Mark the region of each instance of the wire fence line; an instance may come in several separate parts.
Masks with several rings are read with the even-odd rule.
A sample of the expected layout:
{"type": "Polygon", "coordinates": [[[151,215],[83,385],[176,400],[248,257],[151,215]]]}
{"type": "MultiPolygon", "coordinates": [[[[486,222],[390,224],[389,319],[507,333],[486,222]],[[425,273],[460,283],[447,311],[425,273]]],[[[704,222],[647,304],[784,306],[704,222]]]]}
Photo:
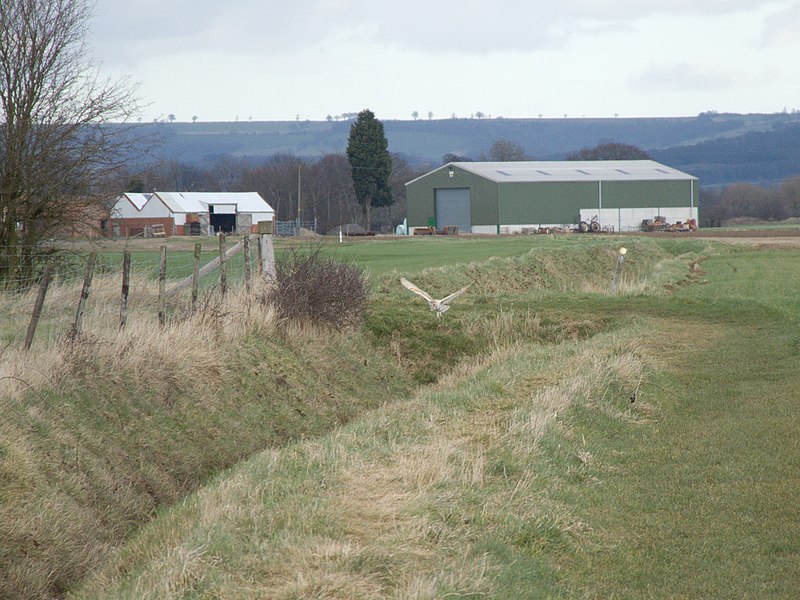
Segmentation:
{"type": "Polygon", "coordinates": [[[129,319],[157,319],[163,325],[174,314],[182,314],[193,311],[198,303],[213,295],[224,295],[233,288],[248,289],[275,276],[274,251],[271,236],[263,235],[253,240],[245,238],[230,247],[220,235],[218,248],[202,250],[198,243],[192,251],[162,247],[155,251],[141,251],[70,253],[55,255],[44,264],[37,284],[22,290],[0,292],[0,343],[3,348],[23,346],[25,351],[29,350],[35,337],[37,344],[58,342],[66,335],[75,338],[87,322],[90,329],[112,329],[125,327],[129,319]]]}
{"type": "MultiPolygon", "coordinates": [[[[81,280],[91,252],[87,251],[77,252],[59,250],[57,255],[53,255],[53,282],[61,284],[75,283],[81,280]]],[[[133,271],[145,277],[156,279],[160,273],[159,250],[145,251],[134,249],[131,253],[133,271]]],[[[192,250],[168,248],[168,279],[179,279],[187,274],[191,274],[194,260],[192,250]]],[[[111,275],[121,273],[124,256],[123,251],[102,251],[97,253],[95,271],[96,275],[111,275]]],[[[5,289],[0,286],[0,295],[14,295],[19,293],[20,288],[30,287],[30,278],[16,277],[5,277],[2,282],[5,289]]],[[[218,251],[208,246],[201,249],[201,262],[207,262],[218,256],[218,251]]],[[[235,263],[232,265],[234,275],[241,276],[244,271],[243,264],[235,263]]],[[[37,285],[44,271],[45,258],[34,281],[37,285]]],[[[250,261],[253,267],[257,262],[257,256],[253,254],[250,261]]]]}

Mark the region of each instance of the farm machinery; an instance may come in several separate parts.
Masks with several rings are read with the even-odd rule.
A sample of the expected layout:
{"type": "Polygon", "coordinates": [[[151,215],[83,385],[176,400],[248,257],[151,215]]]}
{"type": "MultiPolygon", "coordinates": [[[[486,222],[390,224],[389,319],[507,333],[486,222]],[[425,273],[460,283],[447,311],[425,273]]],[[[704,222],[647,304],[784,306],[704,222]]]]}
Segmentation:
{"type": "Polygon", "coordinates": [[[599,222],[599,216],[595,215],[588,221],[583,220],[579,222],[578,229],[578,233],[585,233],[589,232],[593,233],[606,232],[613,232],[615,228],[611,225],[602,226],[599,222]]]}
{"type": "Polygon", "coordinates": [[[697,231],[696,219],[690,219],[685,222],[679,221],[673,224],[668,223],[667,219],[662,216],[657,216],[653,219],[646,219],[642,221],[641,230],[648,232],[657,232],[661,231],[666,232],[686,232],[697,231]]]}

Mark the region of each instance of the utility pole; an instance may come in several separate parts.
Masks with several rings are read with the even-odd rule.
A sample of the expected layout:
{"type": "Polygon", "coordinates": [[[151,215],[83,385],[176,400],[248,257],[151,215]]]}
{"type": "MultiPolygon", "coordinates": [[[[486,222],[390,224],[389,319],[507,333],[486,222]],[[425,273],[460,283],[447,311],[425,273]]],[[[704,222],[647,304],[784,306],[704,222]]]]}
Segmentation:
{"type": "Polygon", "coordinates": [[[298,162],[298,184],[297,207],[297,235],[300,235],[301,221],[301,191],[302,193],[301,176],[302,162],[298,162]]]}

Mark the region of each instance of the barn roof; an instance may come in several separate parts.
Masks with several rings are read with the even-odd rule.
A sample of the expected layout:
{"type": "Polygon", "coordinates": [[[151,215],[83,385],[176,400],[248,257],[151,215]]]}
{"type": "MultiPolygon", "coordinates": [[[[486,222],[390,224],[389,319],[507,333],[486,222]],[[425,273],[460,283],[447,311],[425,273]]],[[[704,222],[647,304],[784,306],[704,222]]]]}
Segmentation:
{"type": "MultiPolygon", "coordinates": [[[[695,177],[651,160],[623,160],[619,161],[531,161],[509,162],[456,162],[447,164],[431,172],[456,167],[498,183],[558,182],[603,181],[683,180],[695,179],[695,177]]],[[[408,183],[412,183],[431,173],[429,173],[408,183]]]]}
{"type": "Polygon", "coordinates": [[[237,205],[237,212],[262,213],[275,212],[270,205],[256,192],[157,192],[155,193],[173,213],[203,213],[208,212],[208,205],[230,204],[237,205]]]}
{"type": "Polygon", "coordinates": [[[137,193],[126,193],[122,196],[127,199],[137,210],[141,210],[153,194],[137,193]]]}
{"type": "Polygon", "coordinates": [[[238,212],[246,212],[259,213],[274,212],[271,206],[256,192],[183,192],[178,194],[189,203],[197,202],[206,206],[210,204],[236,204],[238,212]]]}

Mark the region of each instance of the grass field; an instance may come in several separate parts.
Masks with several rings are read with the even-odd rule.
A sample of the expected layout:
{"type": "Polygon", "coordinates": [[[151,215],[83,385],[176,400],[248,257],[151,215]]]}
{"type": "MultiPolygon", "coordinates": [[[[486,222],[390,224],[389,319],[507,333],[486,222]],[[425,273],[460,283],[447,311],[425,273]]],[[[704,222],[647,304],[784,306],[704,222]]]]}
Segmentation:
{"type": "MultiPolygon", "coordinates": [[[[216,416],[182,432],[168,416],[173,406],[184,412],[191,406],[180,392],[162,409],[149,401],[154,427],[166,429],[134,454],[147,464],[149,452],[158,453],[160,469],[181,453],[178,445],[155,441],[169,434],[208,447],[203,469],[210,477],[185,486],[186,497],[170,506],[167,493],[154,516],[135,517],[124,534],[103,537],[105,557],[94,556],[61,582],[74,598],[542,598],[794,597],[800,586],[800,548],[795,533],[800,517],[800,421],[797,417],[800,370],[800,249],[736,247],[696,240],[624,239],[629,249],[620,294],[611,297],[607,289],[620,239],[571,237],[561,238],[374,240],[326,247],[326,252],[362,265],[371,272],[373,298],[364,331],[344,338],[306,331],[268,345],[249,337],[239,359],[254,352],[273,367],[286,358],[295,367],[259,380],[260,391],[293,398],[267,421],[268,431],[293,414],[291,429],[253,439],[240,464],[210,458],[226,448],[217,432],[212,443],[203,428],[220,429],[231,414],[259,415],[249,398],[258,388],[201,396],[216,416]],[[396,283],[404,273],[430,291],[446,293],[471,280],[471,289],[438,324],[425,305],[396,283]],[[319,418],[331,391],[344,418],[319,418]],[[320,376],[305,386],[297,369],[306,361],[320,376]],[[307,416],[298,419],[292,402],[307,416]]],[[[81,424],[80,437],[53,426],[44,402],[22,399],[37,410],[6,419],[26,431],[25,446],[7,446],[0,456],[44,460],[32,447],[63,439],[69,469],[77,448],[91,437],[90,402],[56,411],[60,419],[81,424]]],[[[118,451],[129,452],[110,421],[97,434],[112,437],[118,451]]],[[[19,473],[6,458],[0,492],[11,498],[8,473],[19,473]]],[[[111,395],[110,406],[128,411],[124,399],[111,395]]],[[[215,387],[243,381],[228,378],[222,370],[215,387]]],[[[58,472],[58,461],[39,463],[58,472]]]]}

